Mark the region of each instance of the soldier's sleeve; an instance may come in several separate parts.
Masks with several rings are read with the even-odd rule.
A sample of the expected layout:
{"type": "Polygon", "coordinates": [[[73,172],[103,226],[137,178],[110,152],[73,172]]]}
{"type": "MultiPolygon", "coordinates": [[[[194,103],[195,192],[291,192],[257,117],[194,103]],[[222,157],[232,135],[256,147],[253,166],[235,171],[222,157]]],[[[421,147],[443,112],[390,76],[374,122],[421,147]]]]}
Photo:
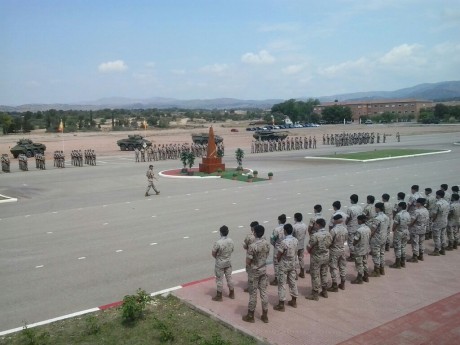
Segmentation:
{"type": "Polygon", "coordinates": [[[353,239],[355,241],[359,241],[361,239],[361,235],[359,231],[356,231],[353,239]]]}
{"type": "Polygon", "coordinates": [[[216,253],[218,253],[220,247],[218,243],[216,241],[213,246],[213,247],[212,251],[216,253]]]}
{"type": "Polygon", "coordinates": [[[248,259],[253,260],[255,251],[255,247],[253,244],[249,246],[246,257],[248,259]]]}

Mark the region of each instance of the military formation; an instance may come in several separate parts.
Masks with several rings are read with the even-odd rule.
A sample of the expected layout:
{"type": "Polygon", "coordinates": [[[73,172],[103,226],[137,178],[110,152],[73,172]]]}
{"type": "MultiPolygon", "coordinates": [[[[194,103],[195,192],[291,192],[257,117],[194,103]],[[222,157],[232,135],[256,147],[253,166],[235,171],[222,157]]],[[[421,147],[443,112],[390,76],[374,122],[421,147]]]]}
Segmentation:
{"type": "Polygon", "coordinates": [[[5,172],[10,172],[10,160],[8,156],[8,154],[3,154],[1,155],[1,159],[2,171],[5,172]]]}
{"type": "Polygon", "coordinates": [[[46,164],[45,154],[37,153],[35,156],[36,168],[41,170],[45,170],[46,168],[45,164],[46,164]]]}
{"type": "MultiPolygon", "coordinates": [[[[311,293],[304,297],[308,300],[318,301],[320,297],[328,298],[328,292],[338,292],[345,289],[347,261],[354,263],[357,275],[350,283],[360,285],[369,282],[369,278],[377,278],[385,275],[385,256],[392,246],[394,253],[394,262],[389,267],[395,269],[406,269],[406,262],[419,263],[425,260],[425,241],[433,240],[434,250],[427,255],[434,257],[446,255],[448,251],[457,250],[459,244],[460,212],[459,187],[453,185],[450,192],[447,184],[442,184],[435,194],[428,186],[422,194],[418,185],[413,185],[407,200],[405,192],[398,192],[396,204],[389,203],[390,195],[384,192],[379,202],[373,194],[366,197],[367,204],[363,207],[358,204],[359,198],[355,193],[350,196],[350,206],[344,212],[340,201],[335,201],[332,205],[334,211],[328,223],[322,213],[322,206],[318,204],[314,206],[314,213],[308,222],[304,222],[301,213],[294,213],[294,224],[287,223],[287,218],[285,214],[278,216],[278,224],[273,230],[268,241],[265,228],[256,221],[250,223],[251,232],[243,240],[243,248],[246,252],[246,268],[248,283],[244,291],[250,293],[247,313],[241,318],[247,322],[255,322],[254,314],[259,293],[262,306],[261,320],[268,324],[268,296],[267,289],[269,285],[277,286],[278,302],[272,309],[284,312],[287,305],[296,309],[299,295],[297,284],[299,278],[305,278],[306,273],[311,275],[311,293]],[[270,283],[266,271],[271,246],[273,249],[274,278],[270,283]],[[310,264],[307,270],[304,260],[305,249],[310,255],[310,264]],[[287,301],[286,283],[288,286],[291,299],[287,301]],[[412,251],[412,257],[406,260],[406,251],[412,251]],[[368,257],[373,262],[373,270],[368,265],[368,257]],[[329,273],[332,279],[329,284],[329,273]]],[[[220,239],[213,244],[212,255],[215,260],[216,294],[212,299],[216,301],[223,301],[223,285],[225,277],[229,290],[228,298],[235,299],[235,289],[231,274],[232,270],[231,256],[234,250],[234,242],[228,237],[229,229],[223,225],[220,229],[220,239]]]]}
{"type": "Polygon", "coordinates": [[[96,166],[96,154],[94,150],[90,149],[86,150],[84,150],[85,164],[90,165],[96,166]]]}
{"type": "Polygon", "coordinates": [[[63,151],[56,150],[53,155],[54,159],[54,167],[63,168],[65,168],[65,155],[63,151]]]}
{"type": "MultiPolygon", "coordinates": [[[[158,144],[158,146],[155,144],[149,147],[140,149],[136,148],[134,151],[135,158],[135,162],[140,162],[166,160],[175,160],[179,159],[182,152],[192,152],[195,157],[201,157],[206,156],[207,152],[207,144],[194,144],[196,143],[188,144],[189,143],[181,144],[176,144],[158,144]]],[[[218,155],[223,156],[224,154],[224,146],[223,142],[219,142],[221,143],[216,144],[218,155]]]]}
{"type": "Polygon", "coordinates": [[[305,135],[305,137],[286,137],[285,139],[269,140],[253,140],[251,144],[251,153],[260,153],[280,151],[302,150],[305,149],[317,149],[317,141],[315,136],[309,136],[308,139],[305,135]]]}
{"type": "MultiPolygon", "coordinates": [[[[323,145],[334,145],[338,147],[341,146],[347,146],[380,143],[386,143],[387,138],[390,134],[383,133],[383,134],[371,132],[347,133],[344,132],[339,134],[323,134],[323,145]]],[[[400,135],[397,131],[396,138],[399,143],[400,141],[400,135]]]]}
{"type": "Polygon", "coordinates": [[[20,170],[24,171],[28,171],[28,159],[26,155],[24,154],[19,154],[18,158],[19,168],[20,170]]]}

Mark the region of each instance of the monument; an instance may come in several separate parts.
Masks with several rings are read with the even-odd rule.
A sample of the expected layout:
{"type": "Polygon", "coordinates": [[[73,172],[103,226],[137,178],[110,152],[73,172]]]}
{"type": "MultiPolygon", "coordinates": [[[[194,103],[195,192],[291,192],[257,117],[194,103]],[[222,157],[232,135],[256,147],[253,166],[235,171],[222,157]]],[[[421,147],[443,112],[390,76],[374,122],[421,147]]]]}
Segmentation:
{"type": "Polygon", "coordinates": [[[207,152],[207,156],[202,158],[202,163],[199,164],[199,172],[211,173],[215,172],[220,168],[223,172],[225,169],[225,164],[222,163],[222,158],[217,156],[217,150],[214,135],[213,129],[212,125],[209,129],[209,134],[207,152]]]}

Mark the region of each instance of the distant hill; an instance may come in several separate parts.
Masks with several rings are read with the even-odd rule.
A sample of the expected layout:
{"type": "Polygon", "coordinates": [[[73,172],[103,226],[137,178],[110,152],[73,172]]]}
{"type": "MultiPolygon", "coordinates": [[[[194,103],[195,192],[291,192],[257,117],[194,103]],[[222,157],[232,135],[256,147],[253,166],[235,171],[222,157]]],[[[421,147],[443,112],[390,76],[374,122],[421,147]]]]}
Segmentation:
{"type": "MultiPolygon", "coordinates": [[[[254,108],[269,109],[275,104],[283,102],[283,99],[249,100],[245,100],[230,98],[179,100],[180,99],[155,97],[146,99],[134,99],[119,97],[114,97],[110,98],[103,98],[98,100],[67,104],[27,104],[15,107],[0,105],[0,111],[8,112],[43,111],[51,109],[62,110],[95,110],[108,108],[139,109],[157,108],[162,109],[170,108],[191,109],[249,109],[254,108]]],[[[413,98],[437,101],[443,101],[456,99],[460,99],[460,81],[446,81],[437,83],[426,83],[407,88],[391,91],[374,91],[332,95],[312,98],[319,98],[321,102],[340,100],[338,101],[389,99],[413,98]]],[[[302,100],[308,99],[303,97],[297,99],[302,100]]]]}

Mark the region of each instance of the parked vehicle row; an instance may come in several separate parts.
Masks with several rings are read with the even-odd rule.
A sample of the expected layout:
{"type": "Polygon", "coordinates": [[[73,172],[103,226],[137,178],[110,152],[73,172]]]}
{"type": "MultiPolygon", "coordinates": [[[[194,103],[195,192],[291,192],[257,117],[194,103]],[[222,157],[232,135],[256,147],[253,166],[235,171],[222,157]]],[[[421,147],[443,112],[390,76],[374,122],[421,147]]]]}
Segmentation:
{"type": "Polygon", "coordinates": [[[299,124],[279,125],[267,125],[259,127],[250,127],[246,128],[246,131],[269,131],[281,129],[298,128],[305,128],[318,127],[321,125],[314,123],[305,123],[303,124],[299,124]]]}

